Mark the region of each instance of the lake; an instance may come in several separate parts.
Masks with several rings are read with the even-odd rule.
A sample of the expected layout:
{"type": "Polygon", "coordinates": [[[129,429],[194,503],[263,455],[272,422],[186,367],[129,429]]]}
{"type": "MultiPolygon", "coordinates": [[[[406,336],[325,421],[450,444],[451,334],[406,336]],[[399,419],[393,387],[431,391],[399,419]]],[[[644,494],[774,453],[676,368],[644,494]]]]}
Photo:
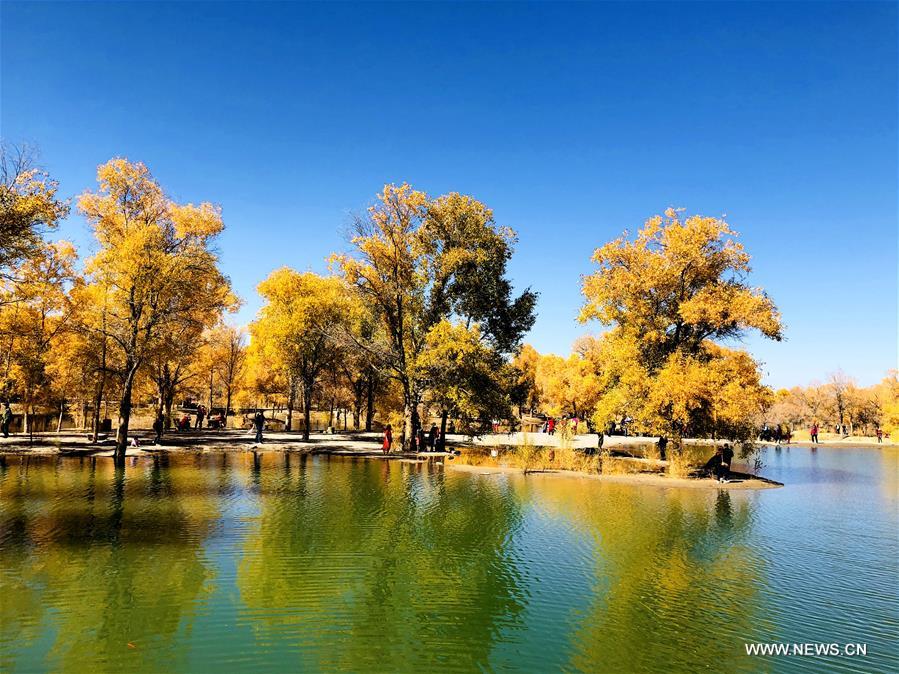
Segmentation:
{"type": "Polygon", "coordinates": [[[5,456],[0,467],[0,669],[4,672],[414,671],[807,672],[886,672],[899,670],[899,450],[890,449],[766,448],[763,474],[787,485],[780,489],[753,491],[637,486],[549,474],[471,474],[426,464],[320,456],[238,453],[145,457],[117,472],[110,459],[5,456]],[[744,644],[760,642],[864,644],[866,656],[748,656],[744,644]]]}

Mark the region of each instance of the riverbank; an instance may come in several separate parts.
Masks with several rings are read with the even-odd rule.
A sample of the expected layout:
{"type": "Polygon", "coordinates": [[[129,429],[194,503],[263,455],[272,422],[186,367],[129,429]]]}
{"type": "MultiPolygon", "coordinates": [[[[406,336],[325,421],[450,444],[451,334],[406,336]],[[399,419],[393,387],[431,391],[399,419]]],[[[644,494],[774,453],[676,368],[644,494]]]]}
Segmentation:
{"type": "MultiPolygon", "coordinates": [[[[409,462],[431,461],[447,469],[481,474],[504,473],[533,473],[577,476],[613,482],[654,486],[741,489],[767,489],[783,485],[752,474],[736,465],[733,480],[723,484],[709,478],[668,474],[668,462],[627,455],[629,448],[637,453],[652,439],[611,437],[605,446],[615,454],[601,458],[569,447],[520,445],[513,444],[519,439],[504,434],[477,439],[473,444],[464,436],[448,436],[449,452],[420,453],[394,451],[385,456],[380,449],[380,434],[357,432],[338,434],[312,434],[306,442],[297,432],[266,433],[262,444],[254,443],[254,434],[242,429],[211,430],[196,429],[187,432],[166,434],[159,445],[152,444],[152,434],[136,433],[137,446],[129,447],[126,456],[133,460],[143,457],[164,454],[186,454],[264,452],[286,452],[311,455],[320,454],[378,460],[395,460],[409,462]],[[490,456],[492,447],[500,447],[496,457],[490,456]]],[[[45,433],[32,436],[15,435],[0,441],[0,454],[31,455],[55,455],[73,457],[112,457],[114,440],[109,437],[94,445],[85,433],[45,433]]],[[[596,436],[581,436],[572,444],[584,448],[592,446],[596,436]]]]}

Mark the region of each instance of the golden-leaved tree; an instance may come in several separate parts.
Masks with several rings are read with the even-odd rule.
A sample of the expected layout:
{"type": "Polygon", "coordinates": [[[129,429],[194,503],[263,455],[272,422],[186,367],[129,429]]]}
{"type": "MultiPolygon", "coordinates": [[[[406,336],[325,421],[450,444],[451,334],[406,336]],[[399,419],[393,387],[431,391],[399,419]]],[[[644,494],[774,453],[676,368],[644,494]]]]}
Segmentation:
{"type": "Polygon", "coordinates": [[[763,290],[747,284],[750,258],[727,223],[721,219],[697,215],[684,217],[672,208],[648,220],[633,241],[625,235],[596,250],[591,260],[600,268],[583,280],[584,304],[579,318],[583,321],[595,319],[610,327],[590,354],[600,378],[600,392],[593,420],[600,427],[628,416],[641,431],[674,438],[676,446],[685,436],[748,439],[753,433],[752,421],[769,401],[770,391],[761,381],[758,364],[743,350],[729,348],[721,343],[739,338],[752,329],[773,340],[782,339],[781,314],[763,290]]]}
{"type": "Polygon", "coordinates": [[[503,358],[502,354],[485,342],[477,325],[470,327],[444,319],[428,331],[424,348],[416,361],[414,375],[425,391],[425,402],[441,411],[441,438],[446,432],[446,412],[452,410],[462,423],[461,431],[473,434],[479,432],[490,418],[507,418],[511,416],[510,393],[517,382],[518,371],[503,358]]]}
{"type": "Polygon", "coordinates": [[[536,364],[536,383],[545,412],[554,416],[569,415],[582,419],[585,414],[591,414],[596,404],[599,393],[599,377],[591,362],[580,353],[576,352],[566,358],[552,354],[541,355],[536,364]]]}
{"type": "Polygon", "coordinates": [[[4,379],[4,392],[21,400],[24,410],[24,431],[30,431],[29,420],[39,402],[48,402],[53,395],[52,384],[48,367],[51,347],[62,335],[71,310],[67,290],[75,278],[74,266],[76,255],[73,245],[65,241],[51,244],[44,243],[17,266],[14,279],[7,280],[0,295],[0,337],[3,341],[4,379]]]}
{"type": "Polygon", "coordinates": [[[44,232],[54,228],[69,212],[68,204],[57,197],[58,183],[46,173],[35,166],[34,152],[25,147],[16,147],[0,141],[0,280],[9,281],[16,276],[15,271],[25,260],[41,255],[45,245],[43,238],[44,232]]]}
{"type": "Polygon", "coordinates": [[[228,280],[219,269],[217,256],[211,245],[224,226],[219,208],[209,203],[179,204],[169,199],[144,165],[116,157],[97,169],[98,190],[80,195],[78,207],[93,229],[100,250],[87,262],[86,270],[92,285],[102,289],[105,307],[102,323],[93,325],[121,352],[121,365],[117,372],[121,383],[121,396],[115,456],[118,462],[124,462],[135,378],[156,349],[164,348],[167,336],[181,332],[184,325],[210,325],[217,322],[223,310],[235,303],[228,280]]]}
{"type": "Polygon", "coordinates": [[[353,238],[354,254],[334,256],[347,283],[354,288],[363,303],[381,324],[382,342],[370,348],[377,356],[381,369],[398,383],[403,397],[403,442],[408,446],[419,425],[418,409],[428,386],[423,373],[435,366],[432,358],[426,367],[418,363],[428,346],[428,333],[446,319],[470,328],[476,324],[483,344],[503,355],[515,352],[524,333],[533,325],[536,295],[528,289],[515,298],[505,270],[516,238],[511,228],[496,226],[491,209],[471,197],[453,192],[433,199],[405,184],[387,185],[365,217],[357,219],[353,238]]]}
{"type": "MultiPolygon", "coordinates": [[[[204,346],[201,362],[208,378],[210,391],[217,390],[224,398],[224,405],[226,416],[231,415],[234,397],[245,372],[247,356],[247,331],[243,328],[222,322],[208,330],[204,337],[204,346]]],[[[210,410],[213,403],[210,392],[210,410]]]]}
{"type": "Polygon", "coordinates": [[[257,288],[265,303],[257,319],[250,325],[251,349],[257,355],[253,358],[262,368],[283,372],[287,380],[290,397],[299,387],[303,401],[304,420],[303,439],[309,440],[311,406],[322,376],[337,369],[344,355],[343,345],[331,336],[342,324],[349,323],[355,310],[352,296],[340,279],[308,272],[303,273],[285,267],[272,272],[257,288]]]}

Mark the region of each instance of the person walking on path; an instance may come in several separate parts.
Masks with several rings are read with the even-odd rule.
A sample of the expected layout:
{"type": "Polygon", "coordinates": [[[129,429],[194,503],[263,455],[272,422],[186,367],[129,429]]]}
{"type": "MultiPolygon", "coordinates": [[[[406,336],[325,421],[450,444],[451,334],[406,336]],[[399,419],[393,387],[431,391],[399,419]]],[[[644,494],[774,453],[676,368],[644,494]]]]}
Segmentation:
{"type": "Polygon", "coordinates": [[[386,456],[390,452],[393,440],[392,427],[389,423],[384,429],[382,447],[383,452],[386,456]]]}
{"type": "Polygon", "coordinates": [[[263,412],[259,410],[254,417],[253,422],[256,431],[255,436],[255,442],[261,444],[263,443],[263,431],[266,419],[263,412]]]}
{"type": "Polygon", "coordinates": [[[547,422],[547,432],[549,435],[553,435],[555,430],[555,419],[551,417],[550,417],[547,422]]]}
{"type": "Polygon", "coordinates": [[[810,429],[811,442],[818,444],[818,427],[817,423],[813,423],[810,429]]]}
{"type": "Polygon", "coordinates": [[[883,431],[879,426],[876,430],[876,435],[877,441],[880,445],[882,443],[883,435],[883,431]]]}
{"type": "Polygon", "coordinates": [[[2,431],[4,439],[9,437],[9,429],[12,419],[12,412],[9,401],[4,403],[4,409],[2,415],[2,431]]]}
{"type": "Polygon", "coordinates": [[[203,428],[203,422],[206,412],[206,408],[202,405],[198,405],[196,413],[196,419],[195,428],[203,428]]]}

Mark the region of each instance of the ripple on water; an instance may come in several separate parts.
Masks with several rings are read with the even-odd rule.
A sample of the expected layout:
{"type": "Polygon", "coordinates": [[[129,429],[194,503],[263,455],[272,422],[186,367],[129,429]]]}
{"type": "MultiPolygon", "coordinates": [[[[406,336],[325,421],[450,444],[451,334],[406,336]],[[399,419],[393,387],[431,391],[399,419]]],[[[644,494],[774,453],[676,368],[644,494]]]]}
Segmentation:
{"type": "Polygon", "coordinates": [[[794,450],[771,458],[771,477],[787,483],[786,488],[759,493],[643,488],[549,475],[478,475],[445,471],[426,464],[300,457],[286,454],[240,454],[145,458],[119,472],[106,460],[10,458],[0,476],[0,645],[4,671],[284,671],[494,671],[889,671],[897,669],[897,524],[894,458],[881,454],[794,450]],[[744,642],[867,642],[868,658],[748,658],[744,642]]]}

